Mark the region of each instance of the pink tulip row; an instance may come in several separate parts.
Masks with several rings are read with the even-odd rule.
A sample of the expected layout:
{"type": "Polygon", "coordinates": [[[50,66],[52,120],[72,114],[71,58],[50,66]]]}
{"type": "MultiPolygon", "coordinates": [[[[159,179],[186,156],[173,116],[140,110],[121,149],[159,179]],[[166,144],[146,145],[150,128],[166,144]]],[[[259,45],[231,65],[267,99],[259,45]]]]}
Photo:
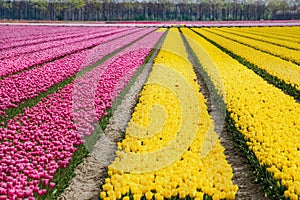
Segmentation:
{"type": "Polygon", "coordinates": [[[10,42],[16,40],[20,40],[20,38],[34,37],[47,34],[55,33],[59,33],[59,29],[51,29],[44,26],[38,27],[31,27],[25,26],[19,25],[21,26],[15,25],[8,26],[6,25],[0,25],[1,33],[2,33],[0,37],[1,40],[0,43],[10,42]]]}
{"type": "Polygon", "coordinates": [[[78,34],[68,34],[58,37],[49,38],[49,41],[37,42],[35,40],[27,41],[23,41],[29,43],[33,41],[34,42],[32,45],[26,44],[26,46],[21,46],[14,48],[7,49],[0,51],[0,60],[5,59],[11,58],[23,54],[34,52],[39,52],[46,49],[56,47],[61,47],[65,45],[72,45],[72,42],[73,43],[90,39],[98,37],[103,37],[103,35],[107,32],[115,30],[112,28],[103,28],[97,30],[99,31],[95,32],[90,32],[78,34]]]}
{"type": "MultiPolygon", "coordinates": [[[[74,124],[74,114],[80,114],[80,111],[76,112],[74,108],[74,100],[73,96],[76,92],[76,83],[73,83],[43,99],[31,109],[26,109],[23,115],[18,115],[13,119],[7,121],[7,127],[0,129],[0,140],[3,141],[0,145],[0,199],[35,199],[34,194],[42,195],[46,193],[46,186],[53,188],[56,184],[51,181],[58,168],[63,168],[67,166],[77,146],[84,142],[78,131],[78,124],[74,124]],[[41,181],[43,185],[43,189],[38,186],[41,181]]],[[[96,78],[99,82],[95,85],[99,88],[95,90],[95,94],[98,110],[104,110],[110,106],[113,98],[117,96],[121,88],[125,86],[131,77],[145,59],[150,50],[158,40],[162,33],[153,32],[128,49],[112,58],[85,75],[78,81],[91,80],[96,78]],[[124,75],[127,78],[123,79],[124,75]]],[[[84,103],[87,97],[82,95],[83,100],[79,98],[80,102],[84,103]]],[[[97,119],[101,118],[101,114],[97,112],[97,119]]],[[[92,81],[91,83],[96,84],[92,81]]]]}
{"type": "Polygon", "coordinates": [[[0,81],[0,102],[0,114],[3,115],[5,110],[9,108],[16,108],[21,101],[33,98],[46,91],[52,86],[72,76],[76,75],[77,72],[95,63],[105,56],[130,43],[148,33],[151,29],[145,29],[130,35],[127,34],[137,30],[131,30],[121,33],[124,37],[103,43],[90,50],[81,51],[81,52],[67,56],[63,58],[28,71],[8,77],[0,81]]]}
{"type": "Polygon", "coordinates": [[[142,64],[149,53],[162,34],[155,32],[147,36],[138,42],[126,49],[120,54],[104,63],[94,70],[75,80],[73,86],[73,108],[74,110],[73,115],[74,119],[77,123],[76,126],[78,134],[83,135],[88,135],[93,132],[96,123],[102,116],[107,114],[105,109],[111,108],[113,102],[130,80],[138,68],[142,64]]]}
{"type": "Polygon", "coordinates": [[[0,60],[0,77],[7,76],[9,75],[31,67],[33,66],[42,64],[46,62],[49,62],[60,57],[80,51],[84,49],[91,48],[104,42],[109,40],[121,36],[118,34],[121,30],[114,30],[109,32],[103,33],[102,37],[88,40],[81,42],[77,42],[70,45],[63,46],[47,49],[43,51],[39,52],[35,52],[21,55],[17,57],[12,58],[3,60],[0,60]]]}
{"type": "Polygon", "coordinates": [[[80,145],[82,142],[79,136],[74,131],[74,125],[71,119],[71,112],[72,107],[70,103],[65,104],[73,99],[70,95],[71,87],[69,86],[57,93],[55,93],[49,97],[44,99],[31,109],[27,109],[23,116],[18,116],[12,120],[8,121],[8,127],[0,129],[0,140],[3,141],[0,145],[0,199],[14,199],[26,197],[33,199],[34,192],[41,195],[47,191],[37,186],[41,180],[45,186],[49,184],[54,185],[51,181],[58,167],[65,167],[68,163],[72,155],[76,149],[74,146],[80,145]]]}
{"type": "Polygon", "coordinates": [[[57,27],[37,26],[0,26],[1,33],[0,38],[1,49],[2,48],[6,48],[10,47],[23,45],[27,44],[26,42],[30,41],[39,40],[39,42],[47,41],[48,40],[56,37],[60,37],[65,35],[67,34],[82,33],[84,32],[82,28],[78,27],[57,27]]]}
{"type": "MultiPolygon", "coordinates": [[[[39,43],[48,42],[63,39],[68,35],[76,37],[77,36],[83,35],[85,34],[79,31],[77,32],[73,32],[67,31],[69,32],[55,33],[49,34],[45,33],[44,35],[32,36],[30,36],[22,38],[16,37],[18,38],[10,38],[2,39],[2,41],[0,43],[1,47],[0,50],[2,51],[13,48],[25,46],[24,47],[28,46],[26,45],[31,45],[39,43]]],[[[1,27],[0,30],[2,30],[1,27]]],[[[35,31],[33,30],[32,30],[33,32],[35,31]]]]}

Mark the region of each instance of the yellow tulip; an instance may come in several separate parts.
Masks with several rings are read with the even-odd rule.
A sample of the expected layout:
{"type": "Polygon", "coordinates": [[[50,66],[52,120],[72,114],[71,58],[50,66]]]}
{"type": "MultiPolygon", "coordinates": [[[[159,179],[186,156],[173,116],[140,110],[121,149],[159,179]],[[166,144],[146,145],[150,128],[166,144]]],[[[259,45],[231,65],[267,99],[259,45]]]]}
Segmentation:
{"type": "Polygon", "coordinates": [[[103,199],[106,197],[106,192],[101,192],[100,194],[100,198],[103,199]]]}
{"type": "Polygon", "coordinates": [[[147,200],[151,200],[153,196],[153,193],[149,191],[147,192],[146,192],[145,196],[147,200]]]}

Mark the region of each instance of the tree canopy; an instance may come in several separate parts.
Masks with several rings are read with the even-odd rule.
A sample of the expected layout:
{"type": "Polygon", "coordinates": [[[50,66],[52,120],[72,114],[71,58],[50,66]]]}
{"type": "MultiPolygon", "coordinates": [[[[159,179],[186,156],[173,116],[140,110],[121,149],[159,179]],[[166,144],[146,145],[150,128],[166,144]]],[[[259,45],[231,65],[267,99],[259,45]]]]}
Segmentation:
{"type": "Polygon", "coordinates": [[[230,20],[250,20],[273,19],[300,19],[300,9],[296,9],[300,6],[300,0],[270,0],[266,1],[262,0],[156,0],[152,1],[140,0],[0,0],[0,19],[35,20],[71,20],[116,21],[139,20],[145,20],[149,21],[156,20],[164,21],[169,20],[230,20]]]}

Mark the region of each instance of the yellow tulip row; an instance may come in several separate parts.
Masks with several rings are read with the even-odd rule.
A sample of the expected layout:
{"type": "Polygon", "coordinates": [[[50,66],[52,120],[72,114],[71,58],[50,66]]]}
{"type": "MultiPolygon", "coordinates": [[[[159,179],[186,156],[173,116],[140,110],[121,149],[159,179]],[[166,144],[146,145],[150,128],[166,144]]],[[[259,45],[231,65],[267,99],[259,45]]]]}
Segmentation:
{"type": "Polygon", "coordinates": [[[167,30],[167,28],[160,28],[155,31],[157,32],[166,32],[167,30]]]}
{"type": "Polygon", "coordinates": [[[279,45],[288,48],[300,50],[299,44],[300,40],[299,33],[300,35],[299,27],[253,27],[249,28],[224,28],[223,30],[234,33],[238,34],[242,34],[244,36],[255,39],[279,45]],[[297,32],[298,29],[298,34],[297,32]]]}
{"type": "MultiPolygon", "coordinates": [[[[222,79],[226,96],[226,107],[235,123],[235,127],[242,133],[249,147],[254,153],[259,161],[261,166],[266,165],[268,171],[272,173],[278,182],[287,187],[287,189],[284,193],[285,197],[297,200],[300,196],[300,105],[291,97],[285,94],[280,90],[269,84],[251,70],[244,66],[212,44],[189,29],[181,29],[190,44],[197,42],[201,48],[193,48],[197,45],[191,45],[198,59],[204,69],[208,69],[211,63],[207,57],[208,55],[218,69],[219,75],[222,79]]],[[[218,86],[218,82],[214,85],[218,86]]]]}
{"type": "MultiPolygon", "coordinates": [[[[258,33],[263,34],[273,34],[272,36],[277,38],[277,37],[282,39],[285,40],[297,40],[297,38],[300,38],[299,36],[300,32],[300,27],[298,26],[291,26],[281,27],[275,26],[273,27],[252,27],[251,31],[252,30],[258,33]],[[297,37],[292,37],[295,36],[297,37]]],[[[244,28],[240,29],[243,30],[243,29],[244,28]]]]}
{"type": "Polygon", "coordinates": [[[215,42],[221,46],[225,48],[244,59],[269,73],[269,74],[278,78],[288,84],[290,84],[297,89],[300,90],[300,67],[297,65],[266,53],[262,52],[230,40],[217,35],[210,32],[205,29],[193,29],[207,38],[215,42]]]}
{"type": "Polygon", "coordinates": [[[243,34],[243,36],[238,35],[232,30],[231,32],[223,31],[225,30],[221,28],[217,28],[215,29],[209,29],[209,31],[210,31],[217,34],[229,39],[233,40],[237,42],[264,52],[266,52],[284,59],[289,61],[296,62],[298,65],[300,62],[300,46],[298,43],[299,50],[288,49],[288,48],[268,43],[261,40],[260,41],[243,37],[247,34],[243,34]]]}
{"type": "Polygon", "coordinates": [[[125,139],[118,144],[117,156],[108,169],[109,178],[105,179],[105,183],[100,194],[100,199],[139,199],[143,197],[147,199],[168,199],[174,197],[184,198],[189,197],[199,200],[208,195],[215,199],[234,199],[238,188],[232,182],[233,172],[224,155],[224,149],[221,145],[218,136],[214,131],[213,122],[208,113],[205,98],[199,91],[200,87],[197,82],[197,77],[190,62],[178,29],[171,28],[157,56],[148,80],[143,89],[131,119],[126,130],[125,139]]]}
{"type": "Polygon", "coordinates": [[[279,35],[294,35],[299,37],[300,31],[300,27],[298,26],[288,26],[282,27],[278,26],[274,26],[272,27],[263,27],[263,29],[259,29],[259,27],[254,27],[252,28],[260,30],[260,32],[264,32],[273,33],[279,35]],[[284,27],[284,31],[282,31],[283,29],[284,27]]]}

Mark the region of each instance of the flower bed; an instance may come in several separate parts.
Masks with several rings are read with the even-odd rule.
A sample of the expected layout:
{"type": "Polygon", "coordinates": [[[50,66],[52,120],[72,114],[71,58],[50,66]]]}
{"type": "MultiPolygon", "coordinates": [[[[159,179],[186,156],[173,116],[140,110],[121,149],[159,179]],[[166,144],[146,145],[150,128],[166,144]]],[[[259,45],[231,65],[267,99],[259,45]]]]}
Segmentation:
{"type": "Polygon", "coordinates": [[[263,27],[257,28],[259,27],[243,28],[238,28],[240,29],[235,28],[226,30],[230,32],[234,31],[237,33],[235,34],[240,34],[245,36],[251,38],[264,41],[281,46],[283,46],[292,49],[296,49],[300,50],[299,44],[300,40],[300,37],[298,37],[299,33],[299,29],[296,25],[292,27],[285,27],[283,32],[282,27],[263,27]]]}
{"type": "Polygon", "coordinates": [[[176,29],[171,29],[166,38],[160,51],[155,60],[154,66],[149,78],[140,95],[140,99],[135,108],[127,128],[125,139],[118,145],[117,156],[112,164],[108,168],[108,176],[100,194],[101,199],[146,199],[192,198],[199,199],[210,196],[214,199],[234,199],[237,188],[232,182],[232,170],[223,153],[224,149],[221,145],[217,135],[213,130],[213,123],[208,113],[204,98],[199,91],[196,75],[190,62],[179,33],[176,29]]]}
{"type": "Polygon", "coordinates": [[[183,31],[187,37],[198,43],[202,48],[193,49],[204,69],[208,67],[210,63],[205,62],[206,58],[204,56],[209,55],[214,62],[223,81],[226,94],[226,105],[235,128],[241,135],[239,138],[247,144],[244,150],[247,154],[247,158],[256,167],[255,171],[261,176],[256,178],[262,181],[267,192],[271,196],[276,199],[285,199],[283,198],[298,199],[300,194],[298,190],[299,186],[299,174],[300,136],[299,132],[300,128],[300,106],[294,99],[268,83],[234,59],[201,37],[190,30],[184,29],[183,31]]]}
{"type": "MultiPolygon", "coordinates": [[[[89,30],[87,29],[85,33],[74,34],[74,33],[64,35],[59,37],[54,37],[56,36],[49,37],[49,41],[44,41],[40,42],[36,40],[28,40],[26,46],[20,46],[8,49],[2,50],[2,52],[0,48],[0,60],[6,59],[18,56],[24,54],[26,54],[36,52],[40,52],[49,48],[62,47],[60,48],[67,46],[67,45],[71,45],[77,42],[81,42],[90,39],[94,38],[101,37],[107,32],[110,32],[114,30],[113,28],[108,28],[104,29],[98,29],[98,31],[93,30],[89,30]],[[32,43],[34,44],[29,44],[32,43]]],[[[127,29],[123,29],[124,32],[127,29]]]]}
{"type": "Polygon", "coordinates": [[[47,91],[51,87],[72,76],[75,76],[77,72],[89,66],[95,64],[99,60],[119,49],[129,44],[135,40],[152,31],[145,29],[139,32],[138,32],[133,35],[130,34],[121,38],[114,40],[101,44],[94,48],[90,50],[81,51],[81,52],[67,56],[63,58],[34,69],[16,75],[10,76],[0,81],[0,95],[3,97],[0,101],[0,112],[2,115],[5,110],[9,108],[17,108],[19,103],[23,102],[25,100],[37,97],[40,94],[47,91]]]}
{"type": "Polygon", "coordinates": [[[300,90],[300,67],[290,62],[285,61],[277,57],[258,51],[254,49],[238,43],[227,39],[202,29],[193,29],[195,30],[204,36],[230,51],[234,54],[239,56],[244,59],[261,69],[265,70],[267,72],[271,75],[278,78],[288,84],[290,84],[298,90],[300,90]]]}
{"type": "Polygon", "coordinates": [[[15,57],[8,59],[0,60],[0,77],[8,76],[9,75],[34,66],[42,64],[46,62],[49,62],[55,59],[57,59],[76,52],[95,47],[96,46],[111,39],[116,38],[129,33],[122,33],[122,31],[118,30],[114,30],[99,34],[99,38],[95,38],[89,39],[83,42],[76,42],[69,45],[56,47],[44,50],[44,51],[25,54],[15,57]],[[120,34],[117,33],[121,32],[120,34]]]}
{"type": "MultiPolygon", "coordinates": [[[[32,108],[24,110],[24,114],[19,115],[12,119],[7,121],[6,127],[0,128],[0,135],[2,142],[0,145],[0,165],[1,169],[0,180],[0,198],[4,199],[9,198],[29,198],[33,199],[46,193],[58,183],[51,182],[58,169],[67,167],[71,159],[78,146],[83,143],[83,135],[81,135],[80,122],[76,124],[72,121],[76,120],[74,108],[74,92],[78,91],[75,87],[77,81],[44,98],[32,108]]],[[[163,33],[153,33],[141,39],[128,49],[115,56],[86,74],[82,78],[78,78],[79,83],[83,83],[86,80],[102,80],[96,84],[99,88],[95,94],[97,106],[101,109],[106,110],[122,88],[142,63],[155,44],[163,33]],[[107,92],[102,95],[98,93],[103,91],[107,92]],[[121,87],[118,83],[124,83],[121,87]],[[126,63],[121,61],[126,59],[126,63]]],[[[97,121],[106,113],[97,112],[97,121]]],[[[78,102],[86,102],[86,96],[78,102]]],[[[91,132],[83,132],[89,136],[93,130],[90,129],[91,132]]],[[[143,32],[150,32],[155,29],[148,29],[143,32]]],[[[61,180],[65,178],[60,176],[61,180]]]]}
{"type": "Polygon", "coordinates": [[[74,27],[58,27],[36,26],[0,26],[1,32],[2,30],[0,45],[1,43],[1,49],[7,49],[15,47],[22,46],[44,42],[48,42],[53,40],[57,40],[65,38],[65,36],[71,34],[82,35],[85,33],[82,33],[82,28],[74,27]]]}
{"type": "MultiPolygon", "coordinates": [[[[266,42],[262,40],[259,40],[246,37],[237,33],[233,33],[227,32],[222,29],[210,29],[209,31],[213,33],[215,33],[223,37],[234,41],[245,45],[253,48],[259,51],[265,52],[270,54],[281,58],[285,60],[293,62],[299,65],[300,63],[299,51],[300,49],[294,50],[296,49],[291,49],[281,46],[280,46],[272,44],[276,42],[275,38],[274,40],[270,39],[269,38],[270,42],[266,42]]],[[[292,44],[296,44],[299,46],[296,42],[286,41],[288,43],[292,45],[292,44]]]]}

